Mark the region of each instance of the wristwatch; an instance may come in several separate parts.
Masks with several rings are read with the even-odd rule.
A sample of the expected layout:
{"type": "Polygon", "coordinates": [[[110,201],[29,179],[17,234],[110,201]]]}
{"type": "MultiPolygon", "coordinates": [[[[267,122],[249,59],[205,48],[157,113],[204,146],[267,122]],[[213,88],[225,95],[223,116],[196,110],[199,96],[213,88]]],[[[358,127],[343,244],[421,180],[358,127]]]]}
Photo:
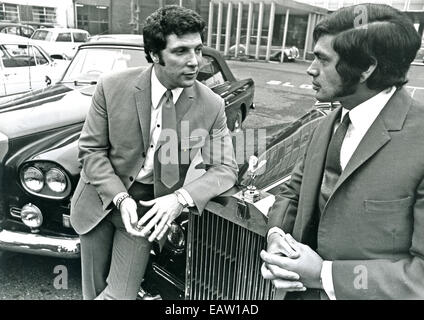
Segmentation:
{"type": "Polygon", "coordinates": [[[178,202],[182,205],[183,209],[187,208],[189,206],[188,202],[187,202],[182,194],[177,190],[173,192],[176,194],[178,202]]]}

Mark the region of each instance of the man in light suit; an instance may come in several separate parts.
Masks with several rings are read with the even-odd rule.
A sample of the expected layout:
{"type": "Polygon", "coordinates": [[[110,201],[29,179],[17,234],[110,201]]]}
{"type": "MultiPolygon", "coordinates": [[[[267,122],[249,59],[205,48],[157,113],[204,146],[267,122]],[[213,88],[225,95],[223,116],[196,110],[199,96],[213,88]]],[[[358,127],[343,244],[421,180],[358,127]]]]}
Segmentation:
{"type": "Polygon", "coordinates": [[[226,120],[224,100],[196,80],[202,56],[202,34],[206,24],[196,12],[177,6],[169,6],[159,9],[147,18],[143,32],[146,57],[154,65],[146,70],[138,68],[104,76],[98,83],[79,141],[79,158],[82,163],[81,178],[72,199],[71,214],[71,223],[81,237],[83,299],[135,299],[147,265],[152,241],[159,240],[162,244],[169,227],[186,206],[196,206],[201,213],[209,200],[232,187],[237,179],[237,166],[226,120]],[[208,170],[200,177],[182,186],[193,155],[201,148],[204,162],[208,170]]]}
{"type": "Polygon", "coordinates": [[[410,64],[414,59],[421,41],[410,20],[403,14],[389,6],[367,4],[340,9],[319,23],[314,30],[315,58],[307,72],[312,76],[317,99],[321,101],[340,101],[342,106],[334,111],[320,122],[311,137],[303,157],[295,167],[290,182],[282,188],[269,215],[268,248],[260,254],[263,260],[262,275],[286,294],[286,299],[424,299],[424,106],[411,98],[403,87],[410,64]]]}

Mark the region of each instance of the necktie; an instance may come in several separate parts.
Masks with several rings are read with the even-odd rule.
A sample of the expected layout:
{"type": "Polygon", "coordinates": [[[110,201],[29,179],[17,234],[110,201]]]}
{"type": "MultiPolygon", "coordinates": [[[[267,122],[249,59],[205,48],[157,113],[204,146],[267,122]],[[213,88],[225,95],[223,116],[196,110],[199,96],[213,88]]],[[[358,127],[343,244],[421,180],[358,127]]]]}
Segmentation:
{"type": "Polygon", "coordinates": [[[179,180],[178,148],[177,124],[175,107],[173,101],[172,91],[168,89],[164,95],[164,102],[162,105],[162,131],[159,140],[162,144],[159,150],[158,158],[161,165],[161,182],[168,188],[173,187],[179,180]]]}
{"type": "Polygon", "coordinates": [[[319,208],[321,213],[322,213],[326,203],[332,192],[342,172],[342,168],[340,162],[340,152],[343,141],[349,127],[350,121],[349,112],[344,117],[341,123],[333,135],[330,141],[328,146],[326,159],[325,166],[319,199],[319,208]]]}

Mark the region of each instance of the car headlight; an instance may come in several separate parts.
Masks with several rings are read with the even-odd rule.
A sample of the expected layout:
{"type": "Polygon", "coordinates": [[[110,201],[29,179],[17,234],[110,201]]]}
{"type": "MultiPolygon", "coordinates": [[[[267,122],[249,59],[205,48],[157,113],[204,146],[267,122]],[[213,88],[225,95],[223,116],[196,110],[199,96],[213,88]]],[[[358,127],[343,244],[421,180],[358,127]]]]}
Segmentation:
{"type": "Polygon", "coordinates": [[[52,168],[47,172],[46,177],[46,182],[48,187],[53,191],[57,193],[61,193],[66,190],[67,183],[65,175],[62,171],[56,168],[52,168]]]}
{"type": "Polygon", "coordinates": [[[32,191],[37,192],[41,191],[44,186],[44,176],[42,172],[38,169],[32,166],[25,168],[23,174],[23,182],[26,187],[32,191]]]}
{"type": "Polygon", "coordinates": [[[38,228],[42,225],[43,221],[43,216],[39,208],[31,203],[26,205],[22,208],[21,215],[21,219],[25,225],[31,228],[34,233],[38,232],[37,228],[38,228]]]}
{"type": "Polygon", "coordinates": [[[171,248],[170,249],[176,253],[178,253],[182,250],[184,250],[185,244],[185,237],[184,232],[182,228],[178,223],[172,222],[170,229],[170,230],[167,235],[168,244],[171,244],[171,248]]]}
{"type": "Polygon", "coordinates": [[[34,195],[51,199],[63,199],[69,196],[72,190],[71,180],[66,171],[61,166],[54,162],[50,161],[40,161],[28,161],[19,168],[21,184],[27,192],[34,195]]]}

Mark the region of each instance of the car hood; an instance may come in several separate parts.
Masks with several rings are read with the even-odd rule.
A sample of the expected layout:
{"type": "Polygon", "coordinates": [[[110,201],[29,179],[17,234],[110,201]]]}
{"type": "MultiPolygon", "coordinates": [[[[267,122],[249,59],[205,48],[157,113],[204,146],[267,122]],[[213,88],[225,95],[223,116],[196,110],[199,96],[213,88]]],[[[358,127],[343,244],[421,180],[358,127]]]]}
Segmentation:
{"type": "Polygon", "coordinates": [[[10,139],[48,130],[64,126],[63,127],[84,121],[91,102],[91,97],[94,90],[95,86],[83,86],[76,87],[72,84],[58,84],[46,89],[38,90],[20,97],[10,102],[0,105],[0,131],[10,139]]]}

